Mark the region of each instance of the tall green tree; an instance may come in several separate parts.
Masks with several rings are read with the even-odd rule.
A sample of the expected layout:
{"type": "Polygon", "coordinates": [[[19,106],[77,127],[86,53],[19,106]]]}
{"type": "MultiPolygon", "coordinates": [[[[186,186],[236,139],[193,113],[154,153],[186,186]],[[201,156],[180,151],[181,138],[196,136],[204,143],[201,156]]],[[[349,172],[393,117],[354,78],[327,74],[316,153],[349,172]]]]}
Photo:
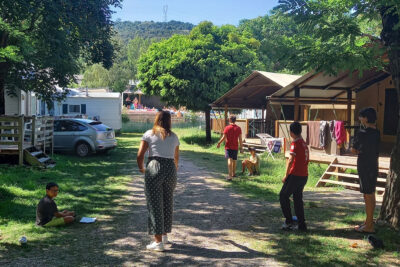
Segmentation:
{"type": "Polygon", "coordinates": [[[239,81],[252,70],[256,62],[256,51],[259,46],[259,42],[249,36],[243,35],[233,26],[216,27],[211,22],[203,22],[193,29],[189,36],[176,35],[169,39],[158,43],[152,44],[147,52],[140,58],[138,69],[140,82],[139,86],[148,94],[161,96],[161,100],[171,105],[178,106],[185,106],[189,109],[197,111],[204,111],[206,115],[206,140],[211,142],[210,120],[210,108],[209,104],[233,87],[239,81]]]}
{"type": "Polygon", "coordinates": [[[81,0],[71,1],[57,0],[53,1],[45,0],[32,1],[28,0],[15,0],[11,1],[0,1],[0,114],[5,114],[5,93],[15,94],[17,90],[33,91],[46,100],[54,97],[55,85],[66,86],[73,80],[73,75],[80,72],[78,60],[81,56],[87,61],[94,63],[100,62],[106,67],[112,66],[113,47],[110,40],[112,35],[112,26],[110,6],[119,7],[121,0],[81,0]]]}
{"type": "Polygon", "coordinates": [[[137,67],[140,56],[146,52],[153,41],[150,39],[145,39],[141,37],[135,37],[134,39],[130,40],[126,48],[127,61],[128,65],[129,68],[132,73],[132,78],[130,79],[137,79],[137,67]]]}
{"type": "Polygon", "coordinates": [[[128,67],[125,61],[120,63],[117,63],[112,66],[109,70],[108,77],[109,77],[109,81],[108,85],[111,90],[115,92],[119,92],[121,93],[126,90],[129,83],[129,80],[133,78],[132,72],[131,71],[128,67]]]}
{"type": "Polygon", "coordinates": [[[86,87],[95,88],[106,87],[110,84],[110,79],[108,69],[104,68],[102,64],[97,63],[90,66],[86,69],[83,75],[82,86],[86,87]]]}
{"type": "Polygon", "coordinates": [[[262,65],[260,69],[273,72],[291,72],[288,68],[291,59],[287,56],[295,53],[290,40],[290,37],[301,32],[301,27],[295,23],[294,19],[288,16],[281,16],[280,11],[275,11],[274,13],[253,19],[246,20],[242,20],[239,25],[239,30],[243,32],[248,32],[261,43],[260,48],[258,51],[258,57],[262,65]]]}
{"type": "MultiPolygon", "coordinates": [[[[293,68],[305,70],[314,69],[334,74],[342,70],[362,70],[374,68],[386,68],[391,74],[397,92],[399,106],[400,103],[400,2],[396,0],[308,0],[281,0],[278,9],[282,12],[292,17],[304,30],[306,34],[296,35],[292,37],[293,46],[299,51],[293,64],[293,68]],[[381,24],[379,28],[381,28],[380,38],[375,38],[373,34],[366,35],[363,31],[370,21],[375,21],[379,19],[381,24]]],[[[400,228],[400,122],[399,120],[396,142],[391,155],[391,164],[384,199],[380,213],[380,218],[396,228],[400,228]]]]}

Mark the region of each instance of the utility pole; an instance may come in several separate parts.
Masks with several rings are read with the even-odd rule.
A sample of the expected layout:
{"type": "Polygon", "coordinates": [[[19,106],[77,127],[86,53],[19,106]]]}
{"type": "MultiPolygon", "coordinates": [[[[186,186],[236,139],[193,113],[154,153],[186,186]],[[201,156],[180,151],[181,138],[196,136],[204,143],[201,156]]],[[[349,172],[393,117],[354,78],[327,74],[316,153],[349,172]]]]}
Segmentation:
{"type": "Polygon", "coordinates": [[[169,21],[168,20],[167,16],[168,10],[168,5],[167,4],[163,6],[164,21],[165,22],[169,21]]]}

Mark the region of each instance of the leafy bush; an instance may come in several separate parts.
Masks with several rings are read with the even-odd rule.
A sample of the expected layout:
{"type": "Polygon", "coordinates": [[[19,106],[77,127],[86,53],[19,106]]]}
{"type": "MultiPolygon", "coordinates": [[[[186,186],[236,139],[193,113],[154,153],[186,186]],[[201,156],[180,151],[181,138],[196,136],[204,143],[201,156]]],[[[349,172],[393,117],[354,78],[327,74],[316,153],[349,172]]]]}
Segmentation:
{"type": "Polygon", "coordinates": [[[123,113],[121,117],[122,117],[122,123],[126,123],[130,122],[129,116],[128,115],[123,113]]]}

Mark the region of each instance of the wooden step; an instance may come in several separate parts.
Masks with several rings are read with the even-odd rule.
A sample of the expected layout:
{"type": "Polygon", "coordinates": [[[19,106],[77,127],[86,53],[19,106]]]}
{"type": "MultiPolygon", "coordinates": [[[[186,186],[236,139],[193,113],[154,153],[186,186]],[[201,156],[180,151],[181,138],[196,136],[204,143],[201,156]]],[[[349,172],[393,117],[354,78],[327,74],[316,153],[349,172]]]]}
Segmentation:
{"type": "Polygon", "coordinates": [[[341,168],[352,169],[357,170],[357,166],[355,165],[350,165],[336,164],[332,164],[329,166],[341,168]]]}
{"type": "MultiPolygon", "coordinates": [[[[340,185],[345,186],[351,187],[360,188],[360,186],[359,184],[346,182],[330,180],[328,179],[327,179],[320,181],[323,183],[328,183],[340,185]]],[[[385,188],[381,187],[376,187],[376,191],[380,192],[384,192],[385,190],[385,188]]]]}
{"type": "MultiPolygon", "coordinates": [[[[359,179],[359,178],[358,174],[339,173],[337,172],[326,172],[326,174],[327,174],[335,176],[344,177],[348,178],[359,179]]],[[[386,182],[386,178],[382,178],[378,177],[377,180],[377,182],[386,182]]]]}
{"type": "Polygon", "coordinates": [[[352,178],[359,179],[359,176],[356,174],[341,173],[335,172],[327,172],[325,173],[329,175],[338,176],[352,178]]]}
{"type": "Polygon", "coordinates": [[[36,156],[40,155],[44,153],[41,151],[33,151],[35,152],[31,152],[31,155],[35,157],[38,157],[36,156]]]}
{"type": "MultiPolygon", "coordinates": [[[[350,169],[357,170],[357,165],[353,165],[337,164],[332,164],[329,166],[340,168],[350,169]]],[[[379,172],[383,173],[388,174],[389,170],[388,169],[383,167],[379,167],[379,172]]]]}
{"type": "Polygon", "coordinates": [[[255,147],[266,148],[266,146],[264,145],[259,144],[247,143],[243,143],[243,146],[251,146],[255,147]]]}
{"type": "Polygon", "coordinates": [[[37,160],[41,163],[44,163],[49,160],[51,159],[47,157],[42,157],[44,158],[40,158],[37,160]]]}

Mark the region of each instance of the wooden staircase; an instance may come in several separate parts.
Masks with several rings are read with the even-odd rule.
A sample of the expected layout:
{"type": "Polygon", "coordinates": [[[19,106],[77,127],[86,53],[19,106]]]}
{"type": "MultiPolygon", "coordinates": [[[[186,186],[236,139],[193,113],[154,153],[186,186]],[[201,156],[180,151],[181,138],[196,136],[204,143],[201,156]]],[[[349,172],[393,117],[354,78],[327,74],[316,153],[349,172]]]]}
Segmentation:
{"type": "MultiPolygon", "coordinates": [[[[320,187],[327,184],[332,184],[341,185],[349,189],[355,190],[359,190],[360,187],[358,174],[356,174],[357,170],[357,164],[354,162],[340,162],[336,157],[329,165],[325,172],[320,178],[315,187],[320,187]],[[332,176],[337,177],[336,181],[331,179],[332,176]],[[346,170],[352,170],[352,173],[346,173],[346,170]]],[[[376,190],[379,193],[384,193],[385,189],[386,181],[386,177],[389,171],[389,166],[379,166],[378,174],[376,190]]]]}
{"type": "Polygon", "coordinates": [[[47,155],[42,151],[32,147],[33,148],[25,149],[24,152],[24,159],[29,165],[34,166],[45,168],[51,168],[55,167],[56,162],[53,160],[47,155]]]}
{"type": "Polygon", "coordinates": [[[263,145],[254,143],[244,142],[243,143],[243,147],[245,151],[248,151],[249,146],[250,147],[254,147],[256,152],[256,153],[260,154],[261,152],[261,154],[265,152],[267,148],[263,145]]]}

